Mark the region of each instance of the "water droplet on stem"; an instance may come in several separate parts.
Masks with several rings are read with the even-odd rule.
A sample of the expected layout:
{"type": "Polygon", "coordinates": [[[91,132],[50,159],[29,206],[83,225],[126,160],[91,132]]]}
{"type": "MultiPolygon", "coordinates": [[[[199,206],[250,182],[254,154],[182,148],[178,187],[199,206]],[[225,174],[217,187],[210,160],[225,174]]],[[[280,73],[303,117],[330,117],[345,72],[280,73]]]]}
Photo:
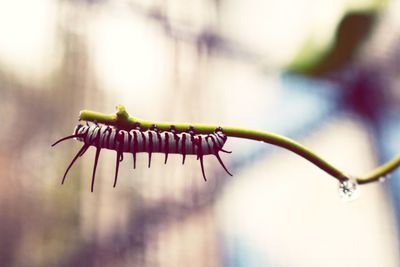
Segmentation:
{"type": "Polygon", "coordinates": [[[357,198],[359,194],[358,184],[357,183],[355,179],[349,178],[348,179],[340,182],[339,187],[339,194],[342,199],[346,201],[351,201],[357,198]]]}

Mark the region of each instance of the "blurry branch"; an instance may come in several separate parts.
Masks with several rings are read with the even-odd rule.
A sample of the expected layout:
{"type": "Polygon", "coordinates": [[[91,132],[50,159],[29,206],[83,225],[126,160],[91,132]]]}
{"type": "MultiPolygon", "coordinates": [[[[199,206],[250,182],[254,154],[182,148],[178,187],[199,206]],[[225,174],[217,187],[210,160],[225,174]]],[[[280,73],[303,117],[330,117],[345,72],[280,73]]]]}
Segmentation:
{"type": "Polygon", "coordinates": [[[180,123],[149,121],[143,120],[138,118],[130,117],[126,111],[124,106],[118,105],[116,114],[105,114],[92,111],[84,110],[80,112],[79,119],[81,120],[102,123],[115,126],[116,128],[129,130],[134,128],[139,125],[143,130],[147,130],[156,125],[160,131],[169,131],[171,124],[175,127],[177,133],[186,132],[189,128],[193,127],[196,133],[200,134],[213,133],[217,128],[222,127],[223,131],[227,136],[265,142],[274,145],[287,149],[304,158],[312,163],[335,178],[340,182],[344,182],[350,179],[354,180],[360,184],[364,184],[378,181],[400,166],[400,156],[397,156],[388,162],[378,167],[369,174],[365,176],[349,176],[328,162],[323,159],[311,150],[297,142],[284,136],[268,132],[250,129],[241,128],[230,126],[224,126],[204,124],[180,123]]]}
{"type": "Polygon", "coordinates": [[[366,176],[357,178],[358,183],[361,184],[369,183],[377,181],[385,180],[388,175],[393,171],[400,166],[400,156],[395,156],[394,158],[385,163],[373,170],[368,174],[366,176]]]}

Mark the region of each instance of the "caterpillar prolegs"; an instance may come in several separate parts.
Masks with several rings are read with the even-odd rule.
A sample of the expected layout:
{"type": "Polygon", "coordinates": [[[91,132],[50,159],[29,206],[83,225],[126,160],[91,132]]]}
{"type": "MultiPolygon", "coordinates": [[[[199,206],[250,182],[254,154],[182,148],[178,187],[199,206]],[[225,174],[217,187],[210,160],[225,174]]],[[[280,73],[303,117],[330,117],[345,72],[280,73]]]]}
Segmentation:
{"type": "Polygon", "coordinates": [[[83,142],[83,146],[74,157],[65,172],[61,183],[63,184],[68,172],[77,159],[83,155],[90,146],[94,146],[96,149],[91,185],[91,191],[93,192],[96,169],[101,149],[108,149],[116,151],[116,167],[113,187],[116,187],[119,165],[123,158],[123,153],[131,153],[133,157],[133,168],[136,168],[136,154],[144,152],[148,154],[148,167],[151,167],[151,159],[152,153],[165,153],[165,165],[169,154],[182,154],[182,165],[185,161],[186,155],[196,155],[200,163],[202,174],[205,181],[207,180],[204,169],[203,158],[204,155],[214,155],[227,173],[232,176],[219,156],[219,152],[232,153],[223,149],[227,137],[224,133],[222,128],[216,128],[214,132],[207,134],[196,134],[193,127],[189,128],[186,132],[177,133],[175,126],[170,126],[169,131],[159,131],[156,125],[147,130],[142,130],[139,125],[129,131],[112,127],[108,125],[96,124],[90,125],[77,125],[72,135],[63,138],[55,142],[52,147],[63,141],[74,138],[79,141],[83,142]]]}

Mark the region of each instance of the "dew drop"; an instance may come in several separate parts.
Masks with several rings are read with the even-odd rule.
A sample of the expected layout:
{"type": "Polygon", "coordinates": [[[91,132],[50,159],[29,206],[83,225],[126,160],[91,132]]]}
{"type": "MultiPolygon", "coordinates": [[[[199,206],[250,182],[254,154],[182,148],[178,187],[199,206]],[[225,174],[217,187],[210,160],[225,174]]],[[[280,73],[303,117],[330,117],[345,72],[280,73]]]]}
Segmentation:
{"type": "Polygon", "coordinates": [[[353,179],[350,178],[346,180],[339,183],[339,194],[342,199],[346,201],[351,201],[357,198],[359,194],[359,191],[357,182],[353,179]]]}
{"type": "Polygon", "coordinates": [[[380,177],[379,178],[379,182],[384,182],[389,179],[391,178],[390,174],[385,174],[387,175],[384,175],[380,177]]]}

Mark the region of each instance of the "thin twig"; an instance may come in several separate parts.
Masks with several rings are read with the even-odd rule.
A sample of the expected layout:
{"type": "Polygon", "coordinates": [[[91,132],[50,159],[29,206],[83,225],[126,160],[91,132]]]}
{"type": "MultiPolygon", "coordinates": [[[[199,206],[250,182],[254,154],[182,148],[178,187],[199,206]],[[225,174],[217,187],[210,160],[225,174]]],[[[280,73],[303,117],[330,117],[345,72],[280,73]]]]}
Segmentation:
{"type": "Polygon", "coordinates": [[[155,125],[160,131],[168,131],[173,125],[178,133],[184,132],[193,127],[196,133],[203,134],[213,132],[218,128],[221,127],[226,135],[232,137],[241,138],[260,141],[281,147],[289,150],[306,159],[341,182],[345,181],[351,178],[355,180],[360,184],[364,184],[378,181],[400,166],[400,155],[398,155],[391,160],[378,167],[365,176],[349,176],[319,156],[311,150],[299,143],[289,138],[274,133],[231,126],[226,126],[203,124],[180,123],[166,122],[149,121],[129,116],[123,105],[118,105],[116,114],[107,114],[86,110],[81,111],[79,117],[80,120],[96,122],[114,126],[120,129],[124,129],[128,130],[133,129],[138,126],[143,130],[147,130],[155,125]]]}

